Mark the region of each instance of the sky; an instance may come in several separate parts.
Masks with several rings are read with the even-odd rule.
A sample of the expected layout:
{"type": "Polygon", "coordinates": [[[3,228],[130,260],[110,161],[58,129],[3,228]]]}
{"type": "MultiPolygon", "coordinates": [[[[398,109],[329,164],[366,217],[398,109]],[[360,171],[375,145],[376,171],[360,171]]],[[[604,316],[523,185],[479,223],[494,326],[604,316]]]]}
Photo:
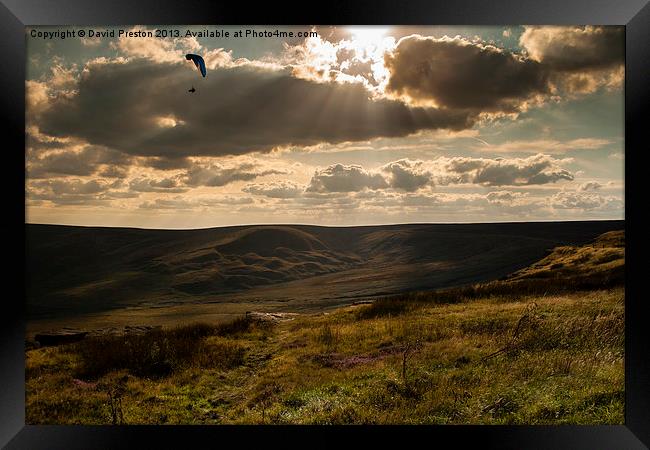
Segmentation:
{"type": "Polygon", "coordinates": [[[200,228],[243,224],[290,223],[341,226],[423,222],[440,223],[624,219],[624,36],[622,27],[582,26],[419,27],[229,26],[132,26],[124,27],[27,27],[26,132],[26,221],[32,223],[155,228],[200,228]],[[184,57],[189,52],[204,57],[208,74],[204,79],[192,62],[184,57]],[[240,31],[293,32],[293,36],[235,36],[240,31]],[[61,38],[56,31],[81,31],[86,35],[61,38]],[[130,31],[133,37],[119,36],[119,30],[130,31]],[[155,30],[165,30],[167,36],[156,37],[155,30]]]}

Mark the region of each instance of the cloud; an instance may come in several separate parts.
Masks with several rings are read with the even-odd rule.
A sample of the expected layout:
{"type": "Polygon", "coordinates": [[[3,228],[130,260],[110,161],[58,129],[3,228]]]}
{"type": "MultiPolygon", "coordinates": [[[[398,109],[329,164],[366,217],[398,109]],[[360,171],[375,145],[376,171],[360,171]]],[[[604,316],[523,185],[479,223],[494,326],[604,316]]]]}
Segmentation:
{"type": "Polygon", "coordinates": [[[381,170],[389,175],[387,182],[391,187],[404,190],[410,192],[414,191],[430,183],[432,174],[428,171],[424,169],[422,161],[414,161],[407,159],[402,159],[397,161],[389,163],[382,167],[381,170]]]}
{"type": "Polygon", "coordinates": [[[340,37],[336,40],[329,39],[322,36],[308,38],[294,46],[287,46],[281,60],[292,69],[292,76],[322,83],[334,82],[339,83],[355,83],[362,84],[372,95],[381,93],[387,79],[388,73],[384,65],[384,54],[395,46],[395,38],[386,36],[379,39],[374,39],[369,42],[362,40],[355,40],[349,31],[345,33],[335,33],[340,37]]]}
{"type": "Polygon", "coordinates": [[[484,144],[475,146],[474,149],[482,151],[488,150],[491,152],[502,152],[506,153],[511,152],[540,153],[563,153],[578,150],[591,150],[601,148],[612,143],[611,140],[596,138],[579,138],[566,141],[551,140],[547,139],[531,140],[527,141],[523,140],[509,141],[498,144],[484,144]]]}
{"type": "Polygon", "coordinates": [[[469,183],[480,184],[486,186],[503,186],[532,185],[552,183],[562,180],[574,180],[574,175],[566,169],[562,168],[561,164],[570,160],[560,160],[544,154],[538,154],[527,158],[494,159],[463,157],[441,158],[437,161],[443,167],[443,171],[436,178],[437,184],[469,183]]]}
{"type": "Polygon", "coordinates": [[[28,122],[33,120],[38,114],[46,109],[49,105],[48,88],[46,83],[33,80],[27,80],[25,84],[26,108],[26,117],[28,122]]]}
{"type": "Polygon", "coordinates": [[[117,166],[107,166],[97,174],[102,177],[113,178],[118,178],[123,179],[128,177],[129,169],[117,166]]]}
{"type": "Polygon", "coordinates": [[[360,203],[355,208],[371,211],[393,212],[397,214],[411,213],[428,214],[438,214],[442,213],[462,216],[468,213],[477,214],[488,213],[492,214],[497,213],[503,214],[528,213],[547,206],[543,201],[529,197],[526,192],[496,191],[483,193],[436,192],[432,190],[421,190],[415,193],[414,192],[382,191],[365,191],[354,194],[354,198],[360,203]]]}
{"type": "Polygon", "coordinates": [[[41,182],[37,182],[32,185],[35,187],[49,190],[56,195],[75,194],[95,194],[106,191],[110,187],[107,183],[97,180],[84,181],[77,179],[71,180],[50,180],[41,182]]]}
{"type": "Polygon", "coordinates": [[[95,173],[96,167],[90,163],[82,152],[66,151],[52,153],[38,159],[30,161],[27,170],[29,178],[47,178],[51,176],[62,175],[69,175],[86,176],[95,173]]]}
{"type": "Polygon", "coordinates": [[[508,186],[539,185],[574,179],[574,175],[560,165],[572,161],[568,159],[557,159],[545,154],[539,154],[525,158],[498,158],[494,159],[466,157],[443,157],[426,161],[403,159],[386,164],[378,170],[367,170],[360,166],[337,164],[316,171],[307,189],[308,192],[353,192],[365,190],[394,189],[409,192],[413,192],[428,185],[476,184],[486,186],[508,186]]]}
{"type": "Polygon", "coordinates": [[[77,75],[78,71],[76,65],[74,65],[67,67],[61,64],[54,64],[51,68],[51,75],[48,79],[47,84],[48,89],[58,91],[74,89],[77,81],[77,75]]]}
{"type": "Polygon", "coordinates": [[[140,204],[139,207],[141,209],[153,209],[182,210],[188,210],[193,209],[196,205],[190,201],[180,198],[176,199],[156,199],[152,201],[146,201],[140,204]]]}
{"type": "Polygon", "coordinates": [[[129,193],[115,190],[123,185],[121,181],[110,182],[95,179],[87,181],[79,179],[56,179],[52,180],[42,180],[34,181],[28,184],[26,195],[29,202],[38,201],[48,201],[55,205],[107,206],[113,198],[129,198],[135,196],[129,193]]]}
{"type": "Polygon", "coordinates": [[[177,178],[151,179],[142,177],[134,179],[129,182],[129,189],[136,192],[158,192],[179,193],[187,191],[187,189],[179,186],[179,182],[177,178]]]}
{"type": "Polygon", "coordinates": [[[538,195],[527,191],[505,190],[498,190],[486,192],[442,192],[430,188],[411,192],[389,189],[367,189],[351,192],[332,192],[324,193],[306,192],[297,198],[277,199],[288,214],[356,214],[364,215],[380,213],[384,216],[410,216],[423,218],[436,217],[463,217],[492,218],[496,217],[523,218],[541,218],[567,214],[572,218],[574,213],[593,212],[597,214],[622,211],[623,203],[620,198],[613,196],[602,196],[597,194],[563,190],[555,193],[538,195]]]}
{"type": "Polygon", "coordinates": [[[156,63],[150,60],[138,59],[126,62],[107,61],[86,65],[78,82],[75,95],[53,98],[48,108],[40,113],[38,125],[41,132],[53,137],[75,137],[92,144],[105,146],[133,155],[172,158],[232,155],[269,150],[282,146],[366,140],[382,136],[405,136],[424,129],[464,129],[473,125],[473,118],[466,112],[446,111],[429,108],[411,108],[398,101],[371,99],[362,85],[315,83],[293,77],[286,73],[251,67],[237,67],[214,70],[203,80],[191,68],[169,63],[156,63]],[[160,119],[173,117],[176,126],[169,126],[160,119]],[[197,89],[196,95],[187,94],[187,90],[193,83],[197,89]]]}
{"type": "MultiPolygon", "coordinates": [[[[616,189],[589,180],[600,171],[602,158],[624,158],[613,146],[619,140],[589,137],[563,140],[558,137],[518,140],[537,126],[510,133],[480,133],[484,120],[620,84],[624,74],[622,51],[616,56],[614,33],[607,27],[567,27],[560,32],[552,27],[525,27],[521,53],[492,45],[478,39],[426,38],[411,34],[416,30],[404,26],[401,41],[350,41],[350,31],[343,28],[324,38],[293,41],[282,54],[268,54],[256,61],[239,58],[224,49],[207,50],[192,40],[133,40],[100,47],[112,53],[77,65],[56,57],[43,77],[26,82],[27,203],[44,212],[49,205],[114,206],[119,214],[134,208],[159,211],[181,209],[234,212],[249,211],[249,216],[238,214],[242,221],[297,217],[342,224],[405,220],[454,220],[513,219],[534,211],[534,217],[606,217],[622,212],[622,199],[607,196],[616,189]],[[209,75],[202,79],[183,53],[196,49],[205,57],[209,75]],[[602,149],[587,155],[590,162],[582,175],[564,153],[602,149]],[[460,142],[459,135],[489,141],[476,148],[470,140],[460,142]],[[222,192],[232,193],[233,197],[201,197],[222,192]],[[488,158],[477,158],[478,150],[491,152],[488,158]],[[568,58],[561,53],[562,40],[566,42],[568,58]],[[306,163],[301,169],[290,165],[297,160],[306,163]],[[452,157],[460,152],[473,157],[452,157]],[[186,93],[193,84],[198,92],[186,93]],[[266,151],[266,155],[241,156],[266,151]]],[[[43,73],[47,56],[42,54],[36,73],[43,73]]],[[[417,32],[442,34],[441,29],[421,28],[417,32]]],[[[58,212],[57,220],[79,208],[58,212]]],[[[510,40],[519,38],[520,31],[511,30],[510,40]]],[[[549,136],[550,128],[542,127],[541,136],[549,136]]],[[[551,116],[540,110],[542,122],[551,116]]],[[[157,216],[140,212],[134,217],[157,216]]]]}
{"type": "Polygon", "coordinates": [[[509,205],[520,202],[528,197],[528,193],[524,192],[502,191],[493,191],[486,194],[486,198],[488,202],[499,205],[509,205]]]}
{"type": "Polygon", "coordinates": [[[487,113],[515,113],[526,109],[531,105],[547,101],[557,94],[557,86],[570,94],[591,93],[602,86],[619,87],[624,77],[624,39],[621,27],[564,27],[542,26],[525,28],[519,42],[525,53],[519,54],[479,41],[472,41],[459,37],[452,38],[446,37],[438,38],[413,35],[400,39],[394,49],[385,54],[385,64],[390,74],[386,92],[415,104],[433,104],[441,108],[487,113]]]}
{"type": "Polygon", "coordinates": [[[582,183],[578,188],[579,191],[591,191],[600,189],[604,186],[600,183],[595,181],[591,181],[591,182],[582,183]]]}
{"type": "Polygon", "coordinates": [[[603,87],[610,90],[621,88],[625,75],[624,65],[619,67],[611,69],[596,70],[584,72],[568,73],[561,73],[555,77],[555,83],[559,86],[568,94],[574,96],[579,95],[583,95],[595,92],[603,87]]]}
{"type": "Polygon", "coordinates": [[[431,102],[442,108],[480,112],[501,112],[510,113],[519,111],[525,103],[537,95],[549,93],[548,74],[538,62],[490,45],[468,41],[459,37],[453,38],[444,37],[439,39],[414,35],[401,39],[394,50],[385,56],[386,65],[391,75],[386,89],[390,93],[400,96],[406,96],[416,102],[431,102]]]}
{"type": "Polygon", "coordinates": [[[148,201],[141,203],[138,207],[141,209],[164,210],[180,210],[203,209],[207,209],[215,207],[225,207],[245,205],[250,205],[254,203],[254,200],[248,197],[229,197],[231,196],[193,199],[189,199],[179,196],[169,199],[156,199],[152,201],[148,201]]]}
{"type": "Polygon", "coordinates": [[[591,26],[526,26],[519,42],[531,58],[557,71],[579,71],[609,68],[624,64],[625,45],[623,27],[611,26],[591,26]]]}
{"type": "Polygon", "coordinates": [[[100,194],[100,199],[126,199],[135,198],[139,197],[139,193],[134,192],[122,191],[108,191],[100,194]]]}
{"type": "Polygon", "coordinates": [[[553,208],[562,209],[592,209],[599,208],[615,199],[614,197],[606,198],[598,194],[585,192],[561,191],[552,196],[549,201],[553,208]]]}
{"type": "MultiPolygon", "coordinates": [[[[300,60],[284,65],[232,59],[231,54],[220,49],[204,52],[211,68],[207,78],[200,78],[191,64],[185,64],[183,53],[200,45],[194,40],[169,40],[150,38],[118,40],[112,44],[124,56],[93,59],[75,73],[71,67],[56,65],[46,82],[28,81],[27,115],[38,125],[39,132],[51,139],[71,138],[117,150],[132,155],[158,158],[152,162],[181,161],[186,157],[236,155],[290,146],[306,146],[368,140],[380,137],[402,137],[424,130],[443,129],[457,131],[471,128],[482,113],[515,113],[551,96],[555,70],[567,66],[559,61],[550,42],[565,37],[555,29],[529,27],[524,41],[529,48],[530,57],[480,42],[456,38],[435,38],[413,35],[402,38],[393,49],[382,49],[380,59],[361,53],[345,40],[334,44],[320,40],[326,51],[331,46],[330,58],[338,71],[351,79],[359,76],[370,82],[315,82],[295,77],[300,60]],[[378,95],[372,78],[385,73],[387,95],[378,95]],[[196,96],[186,93],[190,85],[196,85],[196,96]],[[391,99],[386,96],[405,99],[410,105],[391,99]]],[[[568,29],[576,46],[570,50],[581,55],[582,67],[610,67],[610,63],[597,64],[590,62],[588,41],[595,40],[596,49],[606,45],[600,36],[615,36],[614,29],[600,28],[568,29]]],[[[613,79],[573,70],[563,76],[563,83],[573,91],[588,91],[613,79]]]]}
{"type": "Polygon", "coordinates": [[[295,198],[301,195],[305,188],[302,186],[291,181],[281,181],[277,182],[273,182],[253,184],[250,184],[241,189],[245,192],[256,195],[260,195],[272,198],[295,198]]]}
{"type": "Polygon", "coordinates": [[[380,189],[388,187],[388,184],[381,174],[369,172],[362,167],[357,165],[351,165],[335,164],[321,170],[317,170],[314,174],[307,189],[308,192],[347,192],[360,191],[364,189],[380,189]]]}
{"type": "Polygon", "coordinates": [[[191,167],[192,163],[188,158],[182,157],[171,158],[167,157],[144,157],[138,158],[138,162],[142,165],[156,169],[161,170],[172,170],[186,168],[191,167]]]}
{"type": "Polygon", "coordinates": [[[262,176],[281,174],[287,174],[288,172],[284,170],[272,169],[260,169],[257,164],[251,163],[243,163],[230,167],[218,163],[214,164],[203,165],[197,164],[188,169],[182,179],[185,184],[189,186],[223,186],[230,183],[238,181],[249,181],[262,176]]]}
{"type": "Polygon", "coordinates": [[[27,168],[29,178],[45,178],[53,176],[71,175],[84,176],[95,174],[103,165],[107,165],[114,170],[120,170],[116,167],[129,165],[132,159],[128,155],[109,149],[93,146],[86,146],[79,150],[66,150],[50,152],[42,156],[33,156],[29,158],[27,168]]]}
{"type": "Polygon", "coordinates": [[[593,92],[602,87],[617,88],[621,86],[624,79],[624,63],[625,47],[623,27],[613,26],[527,26],[520,38],[520,45],[532,59],[544,65],[552,75],[553,83],[569,94],[585,94],[593,92]]]}
{"type": "MultiPolygon", "coordinates": [[[[47,75],[43,77],[40,81],[34,80],[26,80],[25,84],[26,112],[26,122],[30,128],[39,120],[40,115],[50,107],[53,101],[59,98],[68,97],[74,95],[76,87],[78,83],[78,67],[74,64],[67,66],[61,64],[59,58],[53,58],[53,62],[47,75]]],[[[37,128],[31,132],[32,135],[38,135],[37,128]]]]}

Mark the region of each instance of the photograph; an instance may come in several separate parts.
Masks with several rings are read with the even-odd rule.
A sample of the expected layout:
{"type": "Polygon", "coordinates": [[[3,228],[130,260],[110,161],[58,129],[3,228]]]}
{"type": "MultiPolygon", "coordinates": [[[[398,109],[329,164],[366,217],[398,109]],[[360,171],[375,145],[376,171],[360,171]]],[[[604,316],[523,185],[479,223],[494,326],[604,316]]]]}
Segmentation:
{"type": "Polygon", "coordinates": [[[358,25],[221,25],[25,26],[25,424],[38,425],[625,425],[625,346],[625,27],[612,25],[514,25],[358,25]]]}

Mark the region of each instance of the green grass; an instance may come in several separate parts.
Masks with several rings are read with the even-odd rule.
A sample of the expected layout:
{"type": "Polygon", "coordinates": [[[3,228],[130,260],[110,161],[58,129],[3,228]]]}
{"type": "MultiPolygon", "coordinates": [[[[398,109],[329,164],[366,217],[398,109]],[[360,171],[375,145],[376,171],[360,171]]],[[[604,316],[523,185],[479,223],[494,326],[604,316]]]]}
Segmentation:
{"type": "Polygon", "coordinates": [[[623,288],[548,296],[491,296],[483,298],[459,298],[453,303],[420,302],[382,315],[374,305],[343,308],[327,315],[306,316],[270,327],[260,327],[244,319],[222,326],[197,325],[166,329],[128,338],[98,338],[60,347],[34,349],[27,352],[27,422],[34,424],[58,423],[75,424],[125,423],[129,424],[278,423],[319,424],[370,423],[475,424],[623,424],[624,398],[623,348],[624,342],[623,288]],[[410,348],[404,365],[404,353],[408,344],[410,348]]]}

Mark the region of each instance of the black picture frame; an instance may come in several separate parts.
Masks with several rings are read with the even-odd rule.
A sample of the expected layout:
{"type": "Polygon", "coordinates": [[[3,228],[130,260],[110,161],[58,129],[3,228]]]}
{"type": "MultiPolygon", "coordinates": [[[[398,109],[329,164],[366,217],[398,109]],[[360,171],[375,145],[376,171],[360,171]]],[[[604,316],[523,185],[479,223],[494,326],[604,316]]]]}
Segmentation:
{"type": "Polygon", "coordinates": [[[2,272],[4,290],[0,348],[0,444],[9,449],[63,448],[67,449],[130,448],[187,448],[232,445],[247,447],[255,441],[264,446],[272,440],[284,446],[328,446],[343,443],[353,437],[362,438],[365,444],[400,444],[421,442],[425,445],[483,446],[511,449],[565,448],[576,449],[641,449],[650,445],[650,354],[647,344],[650,340],[642,292],[643,282],[635,274],[642,270],[645,251],[640,205],[635,208],[632,203],[639,198],[643,180],[642,151],[648,147],[646,135],[650,85],[650,7],[647,0],[608,1],[604,0],[476,0],[391,2],[387,0],[346,2],[335,0],[320,4],[267,2],[256,4],[242,2],[134,0],[105,1],[91,4],[82,0],[0,0],[0,37],[1,117],[6,129],[2,140],[5,174],[1,179],[5,201],[5,218],[0,221],[5,242],[24,243],[26,220],[24,202],[24,160],[18,150],[24,147],[25,25],[224,24],[447,24],[460,25],[549,24],[605,24],[625,26],[626,53],[625,109],[626,172],[625,177],[626,276],[625,425],[613,426],[435,426],[401,427],[332,427],[130,426],[25,426],[24,340],[25,332],[23,279],[27,284],[23,246],[17,244],[5,252],[5,261],[11,262],[2,272]]]}

